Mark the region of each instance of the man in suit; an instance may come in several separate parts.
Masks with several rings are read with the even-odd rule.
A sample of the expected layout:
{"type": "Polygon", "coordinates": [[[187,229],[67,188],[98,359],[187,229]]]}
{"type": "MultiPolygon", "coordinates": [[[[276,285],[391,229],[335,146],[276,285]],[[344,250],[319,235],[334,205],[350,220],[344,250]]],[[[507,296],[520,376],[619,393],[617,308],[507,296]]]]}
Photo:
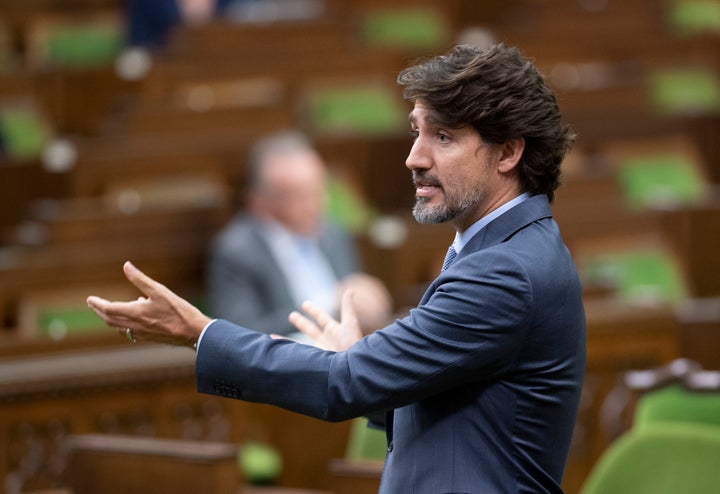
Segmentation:
{"type": "Polygon", "coordinates": [[[388,449],[380,490],[382,494],[519,493],[559,493],[579,401],[585,362],[585,323],[580,283],[568,250],[564,246],[549,206],[559,181],[560,164],[574,137],[562,123],[555,97],[533,65],[515,49],[499,45],[483,50],[465,45],[401,72],[399,79],[406,98],[415,103],[409,118],[414,140],[405,165],[412,171],[416,192],[414,214],[419,222],[451,222],[457,233],[444,268],[409,315],[352,343],[358,335],[351,294],[344,297],[340,321],[310,303],[302,306],[308,316],[292,315],[295,325],[316,340],[321,348],[273,339],[223,321],[213,321],[130,265],[124,266],[127,277],[146,294],[147,299],[123,304],[92,297],[87,301],[108,323],[142,339],[191,344],[201,335],[197,350],[197,384],[200,391],[251,401],[269,403],[326,420],[340,420],[385,410],[388,449]]]}
{"type": "Polygon", "coordinates": [[[361,306],[362,327],[375,329],[388,322],[391,309],[390,297],[380,281],[361,272],[359,259],[353,241],[345,231],[326,217],[326,168],[322,159],[305,136],[298,132],[284,131],[267,136],[256,143],[249,154],[246,177],[247,186],[246,205],[214,239],[209,257],[207,273],[207,293],[210,312],[215,316],[262,332],[298,336],[297,330],[288,320],[288,314],[299,307],[303,301],[310,300],[331,314],[336,314],[342,291],[352,288],[368,297],[368,303],[361,306]]]}

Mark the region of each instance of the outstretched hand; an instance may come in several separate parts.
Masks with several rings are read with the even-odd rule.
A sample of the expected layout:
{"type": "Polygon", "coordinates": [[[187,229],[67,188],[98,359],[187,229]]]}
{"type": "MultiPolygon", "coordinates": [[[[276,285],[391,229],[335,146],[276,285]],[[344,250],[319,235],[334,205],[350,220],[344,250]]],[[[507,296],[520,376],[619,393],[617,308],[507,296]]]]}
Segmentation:
{"type": "Polygon", "coordinates": [[[127,302],[109,301],[96,296],[87,297],[87,305],[96,312],[105,323],[123,333],[129,328],[135,339],[143,341],[152,341],[169,344],[191,346],[196,343],[202,330],[211,320],[196,308],[163,285],[152,279],[133,266],[129,261],[122,266],[126,277],[144,296],[134,301],[127,302]]]}
{"type": "Polygon", "coordinates": [[[341,321],[337,321],[326,312],[311,302],[306,302],[302,305],[302,309],[309,317],[295,311],[289,315],[289,321],[300,331],[310,338],[316,346],[327,350],[338,351],[344,351],[362,338],[363,336],[353,304],[353,292],[349,290],[343,294],[341,305],[341,321]]]}

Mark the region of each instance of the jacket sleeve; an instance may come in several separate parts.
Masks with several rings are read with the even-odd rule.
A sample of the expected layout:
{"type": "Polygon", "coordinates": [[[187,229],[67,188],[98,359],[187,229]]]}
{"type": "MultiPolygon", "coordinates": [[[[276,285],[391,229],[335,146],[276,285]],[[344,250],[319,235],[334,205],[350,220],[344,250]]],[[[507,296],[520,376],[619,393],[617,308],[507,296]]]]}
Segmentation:
{"type": "Polygon", "coordinates": [[[219,320],[207,330],[197,357],[198,391],[271,404],[326,420],[337,421],[407,405],[472,380],[490,379],[507,371],[514,363],[523,339],[532,302],[532,291],[525,268],[511,254],[496,253],[480,256],[468,256],[461,269],[449,270],[438,278],[429,289],[422,303],[405,318],[367,336],[344,352],[327,352],[308,345],[273,339],[219,320]]]}

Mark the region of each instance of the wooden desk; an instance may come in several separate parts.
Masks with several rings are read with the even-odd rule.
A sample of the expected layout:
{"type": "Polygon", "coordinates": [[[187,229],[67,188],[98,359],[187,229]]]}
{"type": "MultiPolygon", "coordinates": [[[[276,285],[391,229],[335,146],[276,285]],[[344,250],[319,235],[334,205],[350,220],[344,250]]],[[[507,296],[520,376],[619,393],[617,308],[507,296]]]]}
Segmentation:
{"type": "Polygon", "coordinates": [[[260,441],[276,449],[284,461],[278,486],[311,489],[327,489],[330,481],[327,467],[329,460],[344,455],[350,423],[328,423],[273,407],[198,394],[195,389],[194,368],[194,353],[189,349],[146,344],[126,345],[121,346],[75,349],[54,348],[48,353],[0,358],[0,480],[18,483],[25,491],[62,487],[64,471],[68,461],[64,440],[74,434],[114,434],[242,444],[247,441],[260,441]]]}
{"type": "Polygon", "coordinates": [[[340,459],[335,459],[330,463],[329,468],[332,479],[332,485],[334,494],[376,494],[379,488],[381,476],[383,468],[383,462],[379,461],[356,461],[340,459]]]}
{"type": "Polygon", "coordinates": [[[69,463],[66,476],[74,494],[125,494],[129,492],[189,494],[212,493],[232,493],[237,490],[241,478],[237,465],[238,446],[226,443],[216,443],[170,439],[157,439],[110,435],[89,434],[85,435],[70,435],[63,444],[69,452],[69,463]]]}

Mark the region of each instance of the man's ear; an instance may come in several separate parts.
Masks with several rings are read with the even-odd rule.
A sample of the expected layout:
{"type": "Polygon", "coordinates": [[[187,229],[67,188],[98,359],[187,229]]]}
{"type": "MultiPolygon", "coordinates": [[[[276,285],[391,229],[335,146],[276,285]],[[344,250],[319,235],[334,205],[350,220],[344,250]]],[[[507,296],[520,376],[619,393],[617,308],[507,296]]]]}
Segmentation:
{"type": "Polygon", "coordinates": [[[509,140],[502,145],[501,154],[498,164],[498,171],[502,173],[507,173],[513,170],[519,162],[524,150],[525,142],[523,138],[517,138],[509,140]]]}

